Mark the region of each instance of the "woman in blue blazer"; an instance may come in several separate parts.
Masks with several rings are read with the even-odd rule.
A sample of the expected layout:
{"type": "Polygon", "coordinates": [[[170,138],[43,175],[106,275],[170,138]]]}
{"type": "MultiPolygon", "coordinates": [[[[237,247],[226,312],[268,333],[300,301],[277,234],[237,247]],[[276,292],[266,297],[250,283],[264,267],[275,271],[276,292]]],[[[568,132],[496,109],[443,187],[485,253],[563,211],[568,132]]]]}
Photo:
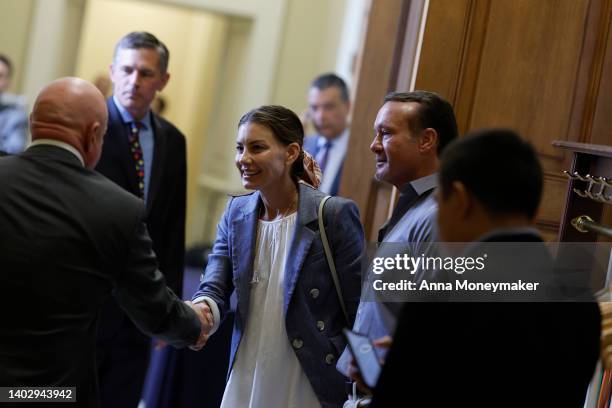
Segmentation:
{"type": "Polygon", "coordinates": [[[247,195],[231,197],[218,227],[216,240],[199,288],[193,298],[195,303],[205,302],[210,307],[214,322],[213,333],[230,306],[230,296],[234,292],[236,296],[236,313],[231,348],[230,373],[221,407],[339,407],[346,398],[344,387],[345,378],[335,369],[336,360],[346,345],[340,329],[352,326],[359,301],[361,264],[365,241],[357,207],[352,201],[338,197],[331,198],[325,206],[324,224],[332,251],[349,320],[344,315],[324,252],[319,232],[317,210],[325,195],[311,186],[317,185],[316,166],[302,148],[304,133],[299,119],[291,110],[278,106],[263,106],[246,113],[239,122],[236,151],[236,162],[244,187],[255,191],[247,195]]]}

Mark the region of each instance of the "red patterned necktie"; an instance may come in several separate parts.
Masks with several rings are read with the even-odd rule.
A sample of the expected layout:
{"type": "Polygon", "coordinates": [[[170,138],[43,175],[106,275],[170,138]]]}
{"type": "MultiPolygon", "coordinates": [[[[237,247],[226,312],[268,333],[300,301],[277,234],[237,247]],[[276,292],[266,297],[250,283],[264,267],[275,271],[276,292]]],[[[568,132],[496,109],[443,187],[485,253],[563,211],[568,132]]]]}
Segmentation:
{"type": "Polygon", "coordinates": [[[139,132],[142,127],[142,123],[138,122],[131,123],[131,131],[128,138],[131,152],[135,168],[138,182],[138,190],[140,198],[144,199],[144,191],[145,187],[144,180],[144,164],[142,148],[140,143],[139,136],[139,132]]]}

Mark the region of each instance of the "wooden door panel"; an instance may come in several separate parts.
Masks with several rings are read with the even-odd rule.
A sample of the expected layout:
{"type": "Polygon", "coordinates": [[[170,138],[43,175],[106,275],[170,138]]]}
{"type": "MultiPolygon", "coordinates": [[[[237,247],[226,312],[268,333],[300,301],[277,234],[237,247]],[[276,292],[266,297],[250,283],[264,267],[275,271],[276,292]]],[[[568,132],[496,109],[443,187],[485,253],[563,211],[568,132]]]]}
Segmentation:
{"type": "Polygon", "coordinates": [[[608,27],[605,31],[606,37],[608,39],[601,70],[601,78],[598,85],[598,94],[593,117],[593,122],[591,128],[590,143],[605,145],[612,145],[612,127],[610,126],[612,115],[612,25],[610,22],[610,13],[609,11],[607,21],[602,23],[608,27]]]}
{"type": "Polygon", "coordinates": [[[465,32],[471,16],[473,0],[439,0],[437,1],[430,1],[425,32],[424,34],[415,89],[433,91],[450,101],[454,101],[460,71],[465,40],[465,32]]]}
{"type": "Polygon", "coordinates": [[[539,152],[549,157],[561,157],[560,151],[551,147],[550,142],[555,139],[566,140],[575,85],[580,59],[588,1],[555,1],[551,0],[533,1],[497,1],[491,3],[485,39],[469,128],[495,127],[507,127],[515,129],[533,144],[539,152]]]}
{"type": "MultiPolygon", "coordinates": [[[[550,145],[553,140],[579,141],[587,143],[612,144],[612,133],[609,124],[612,113],[612,41],[612,0],[430,0],[416,78],[415,88],[438,92],[453,104],[461,134],[474,129],[486,127],[508,127],[516,130],[534,145],[540,157],[545,175],[545,184],[542,203],[538,213],[538,225],[548,239],[555,236],[566,200],[565,193],[566,180],[561,173],[571,164],[568,155],[550,145]]],[[[406,73],[400,69],[404,55],[398,55],[398,42],[405,41],[406,33],[415,31],[414,23],[398,21],[398,11],[414,0],[390,1],[394,11],[374,10],[369,21],[381,26],[377,29],[369,27],[368,31],[374,33],[378,30],[376,45],[367,42],[363,51],[351,135],[360,134],[359,148],[362,152],[347,160],[350,169],[363,176],[360,180],[343,178],[344,190],[357,200],[363,212],[370,238],[384,214],[383,208],[390,192],[371,180],[371,168],[366,169],[363,150],[367,143],[366,136],[385,87],[406,83],[406,73]],[[385,21],[379,17],[385,13],[389,26],[403,31],[385,41],[381,39],[385,30],[385,21]],[[381,68],[381,56],[392,66],[390,70],[381,68]],[[403,82],[393,78],[396,72],[403,82]]],[[[382,2],[373,0],[373,10],[382,2]]],[[[391,30],[386,26],[386,34],[391,35],[391,30]]]]}

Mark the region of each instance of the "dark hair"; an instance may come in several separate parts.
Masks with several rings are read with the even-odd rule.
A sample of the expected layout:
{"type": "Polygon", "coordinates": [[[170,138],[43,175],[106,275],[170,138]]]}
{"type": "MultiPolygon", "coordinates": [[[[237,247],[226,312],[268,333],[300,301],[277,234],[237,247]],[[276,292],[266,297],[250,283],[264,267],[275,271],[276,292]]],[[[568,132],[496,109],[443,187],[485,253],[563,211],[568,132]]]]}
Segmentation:
{"type": "Polygon", "coordinates": [[[11,60],[6,55],[2,54],[0,54],[0,62],[4,63],[7,66],[8,70],[8,75],[11,76],[12,74],[13,66],[11,60]]]}
{"type": "Polygon", "coordinates": [[[454,112],[450,103],[435,93],[426,91],[416,91],[409,92],[391,92],[385,96],[384,102],[414,102],[419,103],[420,107],[419,112],[419,119],[417,123],[407,123],[413,132],[417,132],[427,128],[432,128],[438,133],[437,154],[439,158],[447,145],[458,137],[458,128],[454,112]]]}
{"type": "Polygon", "coordinates": [[[168,67],[169,57],[169,52],[166,46],[152,34],[147,32],[142,31],[140,32],[131,32],[120,39],[115,48],[113,59],[114,61],[120,49],[139,49],[143,48],[152,49],[156,51],[159,57],[159,68],[161,73],[166,73],[168,67]]]}
{"type": "MultiPolygon", "coordinates": [[[[298,143],[301,149],[303,146],[304,132],[302,124],[298,116],[292,111],[282,106],[274,105],[265,105],[254,109],[244,114],[239,121],[238,127],[248,123],[255,123],[266,127],[272,131],[278,141],[286,146],[292,143],[298,143]]],[[[291,176],[295,179],[300,178],[304,171],[303,161],[304,157],[303,149],[302,148],[298,157],[291,167],[291,176]]]]}
{"type": "Polygon", "coordinates": [[[535,215],[541,199],[543,180],[542,169],[534,148],[513,131],[505,129],[486,129],[472,133],[450,145],[442,157],[439,176],[442,196],[446,198],[450,191],[451,184],[455,181],[459,181],[493,214],[524,214],[531,220],[535,215]]]}
{"type": "Polygon", "coordinates": [[[345,102],[349,102],[349,93],[348,88],[344,80],[338,76],[332,73],[327,73],[319,76],[312,81],[310,87],[322,90],[332,87],[337,87],[340,91],[341,99],[345,102]]]}

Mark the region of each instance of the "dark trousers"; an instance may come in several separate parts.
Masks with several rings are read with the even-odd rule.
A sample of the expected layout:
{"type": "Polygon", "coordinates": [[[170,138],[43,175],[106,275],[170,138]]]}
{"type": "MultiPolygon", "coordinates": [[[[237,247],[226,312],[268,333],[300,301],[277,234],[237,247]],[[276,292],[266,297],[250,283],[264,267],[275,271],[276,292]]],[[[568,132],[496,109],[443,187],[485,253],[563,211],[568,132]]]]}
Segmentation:
{"type": "Polygon", "coordinates": [[[97,347],[98,379],[100,391],[101,408],[136,408],[140,400],[150,354],[150,339],[140,332],[128,318],[124,322],[116,335],[111,338],[99,343],[97,347]]]}

